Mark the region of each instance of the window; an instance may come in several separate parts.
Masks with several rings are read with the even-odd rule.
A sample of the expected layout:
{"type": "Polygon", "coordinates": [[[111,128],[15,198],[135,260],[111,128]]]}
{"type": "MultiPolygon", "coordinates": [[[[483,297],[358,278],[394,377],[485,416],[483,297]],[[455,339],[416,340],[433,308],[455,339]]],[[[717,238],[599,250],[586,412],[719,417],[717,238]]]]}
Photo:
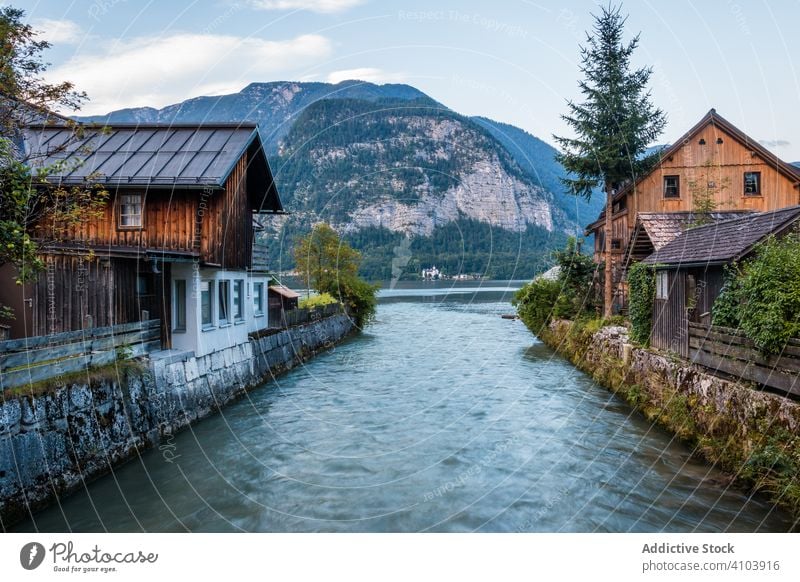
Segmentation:
{"type": "Polygon", "coordinates": [[[668,299],[669,281],[668,271],[658,271],[656,277],[656,298],[664,300],[668,299]]]}
{"type": "Polygon", "coordinates": [[[201,290],[201,315],[203,327],[213,327],[213,285],[211,281],[202,281],[200,286],[201,290]]]}
{"type": "Polygon", "coordinates": [[[173,280],[173,324],[172,329],[176,332],[186,332],[186,280],[173,280]]]}
{"type": "Polygon", "coordinates": [[[761,172],[744,172],[744,196],[761,196],[761,172]]]}
{"type": "Polygon", "coordinates": [[[611,242],[611,246],[612,250],[621,250],[622,248],[622,243],[621,239],[617,238],[613,238],[611,242]]]}
{"type": "Polygon", "coordinates": [[[264,311],[264,282],[253,283],[253,299],[254,311],[256,315],[263,315],[264,311]]]}
{"type": "Polygon", "coordinates": [[[219,306],[218,319],[220,325],[229,324],[230,302],[230,282],[226,280],[221,280],[219,283],[219,292],[218,297],[219,299],[218,308],[219,306]]]}
{"type": "Polygon", "coordinates": [[[233,311],[234,319],[241,322],[244,318],[244,280],[235,280],[233,288],[233,311]]]}
{"type": "Polygon", "coordinates": [[[143,198],[142,194],[126,194],[119,196],[119,220],[118,224],[120,228],[141,228],[143,224],[142,220],[143,198]]]}
{"type": "Polygon", "coordinates": [[[142,295],[153,295],[153,284],[152,275],[148,275],[147,273],[139,273],[136,277],[136,294],[141,296],[142,295]]]}
{"type": "Polygon", "coordinates": [[[664,176],[664,183],[663,198],[680,198],[680,177],[677,175],[670,175],[668,176],[664,176]]]}

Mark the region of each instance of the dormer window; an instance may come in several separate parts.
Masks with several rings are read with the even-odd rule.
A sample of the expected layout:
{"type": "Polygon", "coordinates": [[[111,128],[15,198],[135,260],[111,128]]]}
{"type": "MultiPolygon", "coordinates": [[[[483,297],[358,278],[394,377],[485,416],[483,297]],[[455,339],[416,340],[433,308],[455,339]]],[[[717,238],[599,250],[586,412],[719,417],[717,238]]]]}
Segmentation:
{"type": "Polygon", "coordinates": [[[118,217],[118,224],[119,228],[141,228],[143,225],[143,194],[124,194],[119,196],[118,217]]]}

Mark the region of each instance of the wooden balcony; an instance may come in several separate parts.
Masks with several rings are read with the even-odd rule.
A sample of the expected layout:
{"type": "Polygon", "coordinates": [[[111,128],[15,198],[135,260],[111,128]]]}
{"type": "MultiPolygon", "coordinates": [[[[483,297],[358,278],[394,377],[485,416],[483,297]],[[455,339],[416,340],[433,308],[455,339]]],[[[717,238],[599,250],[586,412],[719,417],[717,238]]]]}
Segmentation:
{"type": "Polygon", "coordinates": [[[254,240],[252,251],[252,271],[257,272],[268,272],[268,259],[267,244],[254,240]]]}

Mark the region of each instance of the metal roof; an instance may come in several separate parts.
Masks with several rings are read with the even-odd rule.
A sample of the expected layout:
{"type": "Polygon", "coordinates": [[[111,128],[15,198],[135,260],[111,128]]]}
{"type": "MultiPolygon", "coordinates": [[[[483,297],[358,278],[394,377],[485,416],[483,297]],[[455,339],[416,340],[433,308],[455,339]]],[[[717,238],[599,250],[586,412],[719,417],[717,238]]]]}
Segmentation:
{"type": "Polygon", "coordinates": [[[281,285],[271,285],[267,288],[269,292],[274,292],[286,298],[291,299],[300,297],[300,294],[292,290],[285,286],[281,285]]]}
{"type": "Polygon", "coordinates": [[[768,212],[755,213],[690,229],[686,231],[642,261],[647,264],[660,264],[670,266],[687,266],[720,264],[738,260],[750,252],[756,244],[771,234],[782,232],[800,219],[800,205],[768,212]]]}
{"type": "Polygon", "coordinates": [[[91,178],[100,184],[142,186],[209,186],[222,187],[237,161],[252,142],[259,138],[256,125],[251,123],[227,124],[214,123],[210,124],[118,124],[104,128],[83,128],[85,135],[77,140],[73,129],[62,125],[40,125],[27,127],[23,135],[26,154],[32,161],[32,165],[47,166],[62,162],[61,172],[49,175],[64,184],[80,184],[91,178]]]}

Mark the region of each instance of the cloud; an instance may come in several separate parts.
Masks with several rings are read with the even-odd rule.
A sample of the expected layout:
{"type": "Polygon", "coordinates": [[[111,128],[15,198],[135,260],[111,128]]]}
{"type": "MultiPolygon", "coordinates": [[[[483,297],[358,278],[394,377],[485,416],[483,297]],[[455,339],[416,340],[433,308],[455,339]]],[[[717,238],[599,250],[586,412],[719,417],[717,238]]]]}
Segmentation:
{"type": "Polygon", "coordinates": [[[774,148],[781,147],[786,147],[791,145],[791,142],[786,140],[780,139],[774,140],[759,140],[760,144],[766,147],[770,147],[774,148]]]}
{"type": "Polygon", "coordinates": [[[328,74],[326,80],[330,83],[337,83],[347,80],[359,80],[374,83],[393,83],[405,81],[405,75],[401,73],[387,73],[380,69],[364,67],[352,69],[334,71],[328,74]]]}
{"type": "Polygon", "coordinates": [[[206,34],[176,34],[171,36],[141,38],[119,43],[104,43],[110,49],[98,54],[76,56],[63,65],[49,71],[47,77],[50,82],[67,80],[73,82],[76,88],[87,92],[91,101],[81,110],[81,114],[102,114],[118,108],[146,106],[159,107],[199,95],[215,95],[237,91],[250,82],[267,80],[280,71],[293,71],[325,59],[331,54],[332,44],[326,37],[314,34],[301,35],[289,40],[277,41],[206,34]]]}
{"type": "Polygon", "coordinates": [[[343,11],[363,3],[364,0],[251,0],[250,5],[257,9],[268,10],[306,10],[323,13],[330,13],[343,11]]]}
{"type": "Polygon", "coordinates": [[[38,34],[40,40],[44,40],[54,44],[76,44],[86,35],[78,24],[69,20],[39,19],[35,19],[31,25],[38,34]]]}

